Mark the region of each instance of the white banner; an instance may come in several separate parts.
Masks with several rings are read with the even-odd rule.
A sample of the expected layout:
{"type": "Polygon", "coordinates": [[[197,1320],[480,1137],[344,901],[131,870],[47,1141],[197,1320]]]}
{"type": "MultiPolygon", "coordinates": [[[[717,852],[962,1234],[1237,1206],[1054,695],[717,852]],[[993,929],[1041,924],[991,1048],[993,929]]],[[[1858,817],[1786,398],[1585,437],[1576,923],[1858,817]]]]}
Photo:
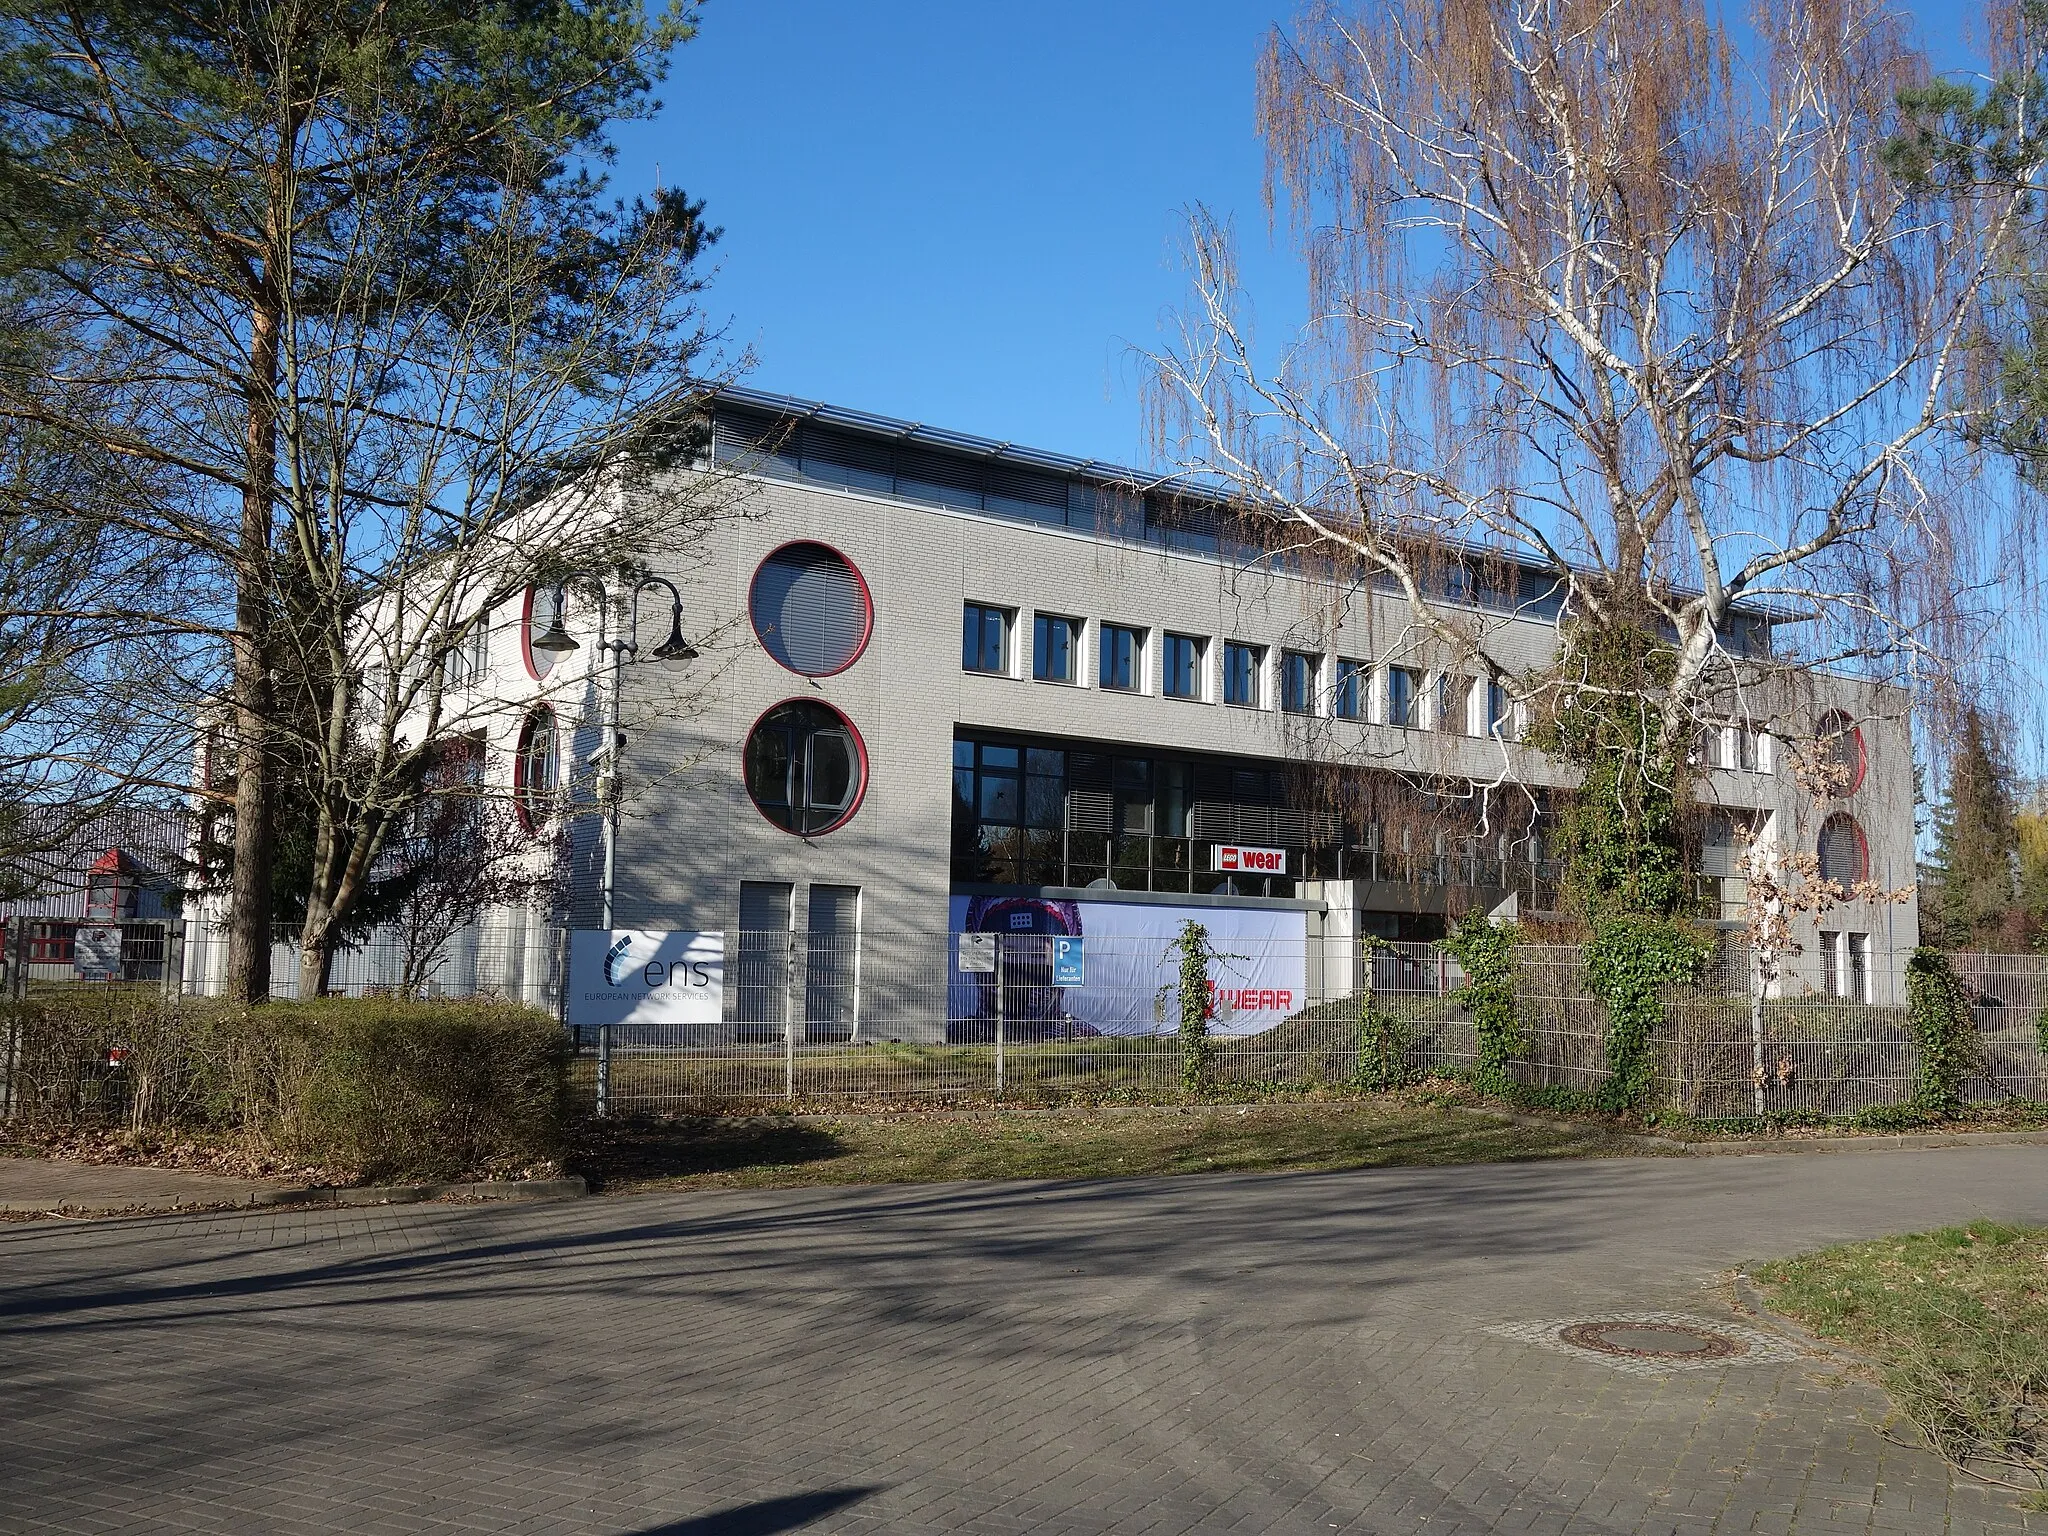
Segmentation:
{"type": "Polygon", "coordinates": [[[724,951],[723,934],[643,930],[575,930],[571,936],[568,1023],[572,1026],[718,1024],[723,1012],[724,951]]]}
{"type": "Polygon", "coordinates": [[[1012,1040],[1082,1036],[1171,1034],[1179,1027],[1178,954],[1172,944],[1190,919],[1206,927],[1216,958],[1211,969],[1210,1032],[1222,1036],[1250,1035],[1272,1028],[1306,1006],[1307,913],[1301,910],[1179,906],[1025,897],[953,897],[950,903],[951,926],[956,935],[989,934],[1003,947],[1000,973],[976,973],[957,963],[949,989],[948,1037],[960,1043],[992,1038],[999,1000],[1006,1034],[1012,1040]]]}

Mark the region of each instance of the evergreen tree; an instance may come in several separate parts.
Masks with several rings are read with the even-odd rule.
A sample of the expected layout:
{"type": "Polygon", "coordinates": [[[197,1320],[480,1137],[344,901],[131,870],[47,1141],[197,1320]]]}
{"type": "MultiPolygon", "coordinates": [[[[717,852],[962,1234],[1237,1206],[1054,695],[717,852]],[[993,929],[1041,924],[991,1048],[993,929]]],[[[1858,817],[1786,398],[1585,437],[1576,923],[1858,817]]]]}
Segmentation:
{"type": "Polygon", "coordinates": [[[219,602],[166,609],[144,585],[109,606],[121,627],[204,637],[223,675],[198,680],[221,714],[233,767],[229,991],[248,1002],[267,997],[278,811],[287,775],[306,775],[317,809],[303,939],[304,987],[313,992],[387,837],[423,790],[436,736],[449,730],[438,678],[486,612],[549,572],[598,565],[603,506],[619,505],[612,551],[648,546],[622,523],[650,498],[593,494],[686,433],[703,336],[688,266],[711,237],[697,205],[672,189],[627,207],[610,200],[603,177],[614,122],[649,115],[669,51],[694,30],[691,10],[619,0],[214,0],[174,7],[147,0],[0,0],[0,279],[26,279],[35,326],[78,339],[59,367],[0,365],[0,419],[54,433],[155,475],[151,493],[122,503],[116,523],[129,549],[191,552],[207,563],[219,602]],[[364,684],[373,670],[394,681],[374,698],[364,684]]]}
{"type": "Polygon", "coordinates": [[[1961,737],[1949,770],[1947,792],[1934,817],[1934,887],[1923,911],[1931,936],[1950,946],[1994,944],[2007,945],[2022,937],[2015,879],[2019,845],[2011,771],[1994,735],[1993,724],[1974,706],[1965,712],[1961,737]]]}

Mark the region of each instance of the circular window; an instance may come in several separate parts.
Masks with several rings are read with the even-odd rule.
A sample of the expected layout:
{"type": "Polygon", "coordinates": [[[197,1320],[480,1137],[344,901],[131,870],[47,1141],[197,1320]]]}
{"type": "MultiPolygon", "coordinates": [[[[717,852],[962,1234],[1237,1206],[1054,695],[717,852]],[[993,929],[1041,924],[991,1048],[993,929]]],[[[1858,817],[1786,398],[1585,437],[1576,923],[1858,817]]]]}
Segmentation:
{"type": "Polygon", "coordinates": [[[1839,796],[1855,792],[1862,784],[1867,768],[1867,757],[1860,729],[1846,712],[1834,709],[1822,716],[1816,727],[1816,746],[1826,767],[1832,792],[1839,796]]]}
{"type": "Polygon", "coordinates": [[[535,679],[545,678],[556,662],[558,654],[545,650],[536,650],[531,643],[536,635],[545,633],[559,622],[561,615],[555,586],[530,587],[526,590],[521,622],[521,653],[530,676],[535,679]]]}
{"type": "Polygon", "coordinates": [[[857,568],[836,550],[816,542],[796,542],[775,550],[758,567],[749,591],[750,617],[762,645],[783,667],[806,677],[826,677],[850,667],[863,651],[872,628],[872,609],[868,590],[857,568]]]}
{"type": "Polygon", "coordinates": [[[1820,877],[1847,887],[1867,879],[1869,874],[1869,858],[1866,840],[1856,820],[1846,813],[1835,813],[1823,825],[1817,842],[1820,877]]]}
{"type": "Polygon", "coordinates": [[[544,706],[533,711],[522,725],[514,757],[514,799],[516,811],[523,828],[531,833],[549,818],[558,784],[558,748],[556,720],[552,710],[544,706]]]}
{"type": "Polygon", "coordinates": [[[867,767],[864,746],[850,722],[831,707],[812,700],[791,700],[771,708],[752,728],[743,747],[746,790],[761,813],[781,829],[804,837],[829,832],[848,821],[857,809],[866,785],[867,767]]]}

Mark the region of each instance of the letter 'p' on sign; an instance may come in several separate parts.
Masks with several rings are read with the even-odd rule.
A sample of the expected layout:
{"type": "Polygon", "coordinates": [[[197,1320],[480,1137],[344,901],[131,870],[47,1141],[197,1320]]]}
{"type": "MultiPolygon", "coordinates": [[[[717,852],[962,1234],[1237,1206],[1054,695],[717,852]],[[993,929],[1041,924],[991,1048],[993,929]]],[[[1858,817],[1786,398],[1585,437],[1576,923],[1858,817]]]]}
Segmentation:
{"type": "Polygon", "coordinates": [[[1261,874],[1282,875],[1286,873],[1286,853],[1284,849],[1212,844],[1212,871],[1224,873],[1244,872],[1261,874]]]}

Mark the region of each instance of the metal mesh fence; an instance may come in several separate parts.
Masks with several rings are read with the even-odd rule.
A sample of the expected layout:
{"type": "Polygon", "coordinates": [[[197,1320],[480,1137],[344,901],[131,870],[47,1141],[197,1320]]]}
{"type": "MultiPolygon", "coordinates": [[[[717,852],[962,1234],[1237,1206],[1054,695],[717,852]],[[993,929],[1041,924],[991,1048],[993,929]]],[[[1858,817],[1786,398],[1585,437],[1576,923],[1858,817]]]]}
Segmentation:
{"type": "MultiPolygon", "coordinates": [[[[1175,1093],[1183,1081],[1177,958],[1160,939],[1089,938],[1085,973],[1065,973],[1050,935],[1001,934],[989,970],[963,970],[959,936],[950,932],[831,934],[797,931],[726,934],[722,1017],[694,1026],[619,1026],[604,1032],[608,1108],[665,1112],[768,1101],[885,1101],[935,1097],[1146,1101],[1175,1093]]],[[[1655,1104],[1706,1119],[1765,1114],[1843,1117],[1913,1098],[1917,1062],[1904,1007],[1903,952],[1862,952],[1854,966],[1808,955],[1787,966],[1761,1007],[1763,1076],[1759,1093],[1747,957],[1739,943],[1724,944],[1703,982],[1667,993],[1665,1026],[1653,1042],[1655,1104]]],[[[1255,953],[1219,955],[1211,972],[1209,1078],[1223,1092],[1299,1090],[1354,1081],[1360,1070],[1360,1011],[1365,1000],[1398,1023],[1415,1073],[1468,1070],[1479,1060],[1475,1026],[1456,995],[1465,978],[1455,961],[1432,945],[1340,939],[1261,943],[1255,953]]],[[[329,992],[350,995],[493,996],[560,1011],[568,932],[516,915],[457,934],[428,953],[388,934],[342,949],[329,976],[329,992]]],[[[118,924],[95,940],[93,981],[45,921],[10,924],[4,955],[21,990],[121,985],[185,996],[219,995],[225,980],[226,940],[197,921],[118,924]]],[[[1977,1066],[1964,1091],[1969,1102],[2048,1101],[2042,1017],[2048,1006],[2048,956],[1968,953],[1951,956],[1977,1021],[1977,1066]]],[[[1592,1092],[1606,1079],[1606,1009],[1588,988],[1579,947],[1525,944],[1517,950],[1519,1008],[1532,1048],[1509,1069],[1520,1083],[1592,1092]]],[[[299,996],[299,955],[286,934],[273,951],[273,994],[299,996]]],[[[586,1027],[578,1037],[580,1079],[594,1089],[599,1035],[586,1027]]]]}

